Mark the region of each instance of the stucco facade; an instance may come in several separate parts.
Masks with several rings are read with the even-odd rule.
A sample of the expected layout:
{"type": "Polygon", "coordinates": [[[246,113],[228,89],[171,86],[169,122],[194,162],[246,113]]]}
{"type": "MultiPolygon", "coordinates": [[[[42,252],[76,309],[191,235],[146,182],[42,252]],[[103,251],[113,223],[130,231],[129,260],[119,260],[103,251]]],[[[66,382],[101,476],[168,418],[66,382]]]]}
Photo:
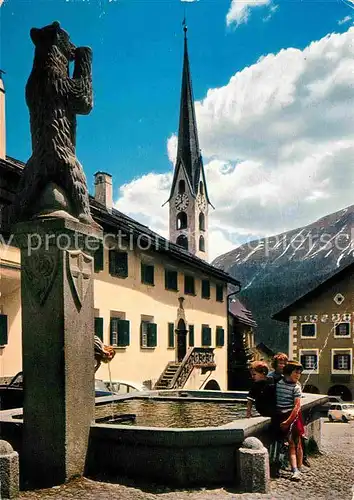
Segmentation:
{"type": "MultiPolygon", "coordinates": [[[[174,324],[174,330],[178,328],[178,311],[181,302],[179,298],[183,297],[183,308],[187,332],[186,341],[186,350],[190,348],[190,326],[194,327],[194,347],[202,347],[202,325],[207,325],[211,330],[211,342],[208,347],[214,348],[214,353],[216,368],[212,372],[194,369],[184,387],[199,388],[209,381],[215,380],[221,389],[227,389],[227,313],[226,284],[212,279],[192,266],[184,266],[170,258],[153,252],[145,252],[135,248],[127,249],[128,275],[125,279],[110,274],[109,263],[109,250],[104,249],[103,269],[95,273],[94,288],[94,297],[95,317],[102,318],[103,332],[103,341],[108,344],[112,344],[111,319],[115,317],[129,321],[129,345],[121,347],[115,345],[116,355],[110,365],[111,378],[150,383],[152,387],[162,373],[168,362],[177,361],[178,354],[176,332],[174,332],[174,346],[171,346],[170,323],[174,324]],[[143,320],[156,324],[156,347],[141,346],[141,326],[143,320]],[[177,271],[177,290],[166,290],[165,269],[177,271]],[[154,267],[154,285],[142,283],[142,263],[154,267]],[[193,276],[195,287],[194,294],[185,293],[184,275],[193,276]],[[201,280],[210,279],[210,299],[201,297],[201,280]],[[216,327],[225,331],[224,345],[216,347],[216,327]],[[223,290],[223,301],[216,300],[216,287],[217,283],[223,290]]],[[[7,317],[7,343],[0,348],[0,376],[5,377],[13,375],[22,369],[21,333],[20,260],[18,248],[2,246],[0,255],[1,275],[1,295],[0,300],[1,314],[7,317]]],[[[96,378],[109,379],[108,366],[103,363],[96,374],[96,378]]]]}
{"type": "MultiPolygon", "coordinates": [[[[201,279],[208,278],[191,267],[181,268],[177,263],[158,255],[148,254],[136,249],[128,250],[129,277],[121,278],[110,275],[108,265],[108,254],[109,250],[105,250],[104,258],[105,264],[104,269],[97,274],[94,284],[94,296],[96,315],[103,318],[103,338],[105,343],[111,343],[110,334],[110,318],[114,316],[130,321],[130,342],[128,346],[117,348],[115,357],[111,364],[112,378],[123,378],[136,381],[144,381],[151,380],[154,384],[169,361],[177,361],[177,338],[174,339],[174,347],[169,347],[169,324],[173,323],[176,330],[178,326],[179,297],[184,297],[183,305],[186,322],[186,329],[189,330],[190,325],[194,325],[194,346],[202,346],[202,325],[208,325],[211,329],[211,347],[215,348],[216,369],[211,378],[216,379],[221,387],[227,388],[227,338],[223,347],[216,347],[216,327],[220,327],[227,331],[227,306],[225,289],[223,302],[216,301],[216,283],[210,280],[210,299],[202,299],[201,294],[201,279]],[[157,347],[141,347],[141,326],[142,320],[148,320],[157,325],[157,347]],[[141,262],[154,266],[154,285],[141,283],[141,262]],[[165,269],[178,271],[178,290],[165,290],[165,269]],[[184,274],[195,277],[195,294],[186,294],[184,288],[184,274]]],[[[98,378],[107,378],[107,366],[102,366],[97,373],[98,378]]],[[[198,373],[193,373],[196,384],[204,382],[205,376],[200,379],[198,373]]],[[[189,336],[187,335],[187,347],[189,347],[189,336]]]]}
{"type": "Polygon", "coordinates": [[[311,391],[326,394],[337,394],[348,400],[352,400],[354,395],[353,357],[354,345],[354,335],[353,331],[354,319],[354,266],[349,266],[345,270],[337,274],[293,304],[275,315],[275,319],[289,320],[289,357],[300,361],[305,366],[301,382],[311,391]]]}

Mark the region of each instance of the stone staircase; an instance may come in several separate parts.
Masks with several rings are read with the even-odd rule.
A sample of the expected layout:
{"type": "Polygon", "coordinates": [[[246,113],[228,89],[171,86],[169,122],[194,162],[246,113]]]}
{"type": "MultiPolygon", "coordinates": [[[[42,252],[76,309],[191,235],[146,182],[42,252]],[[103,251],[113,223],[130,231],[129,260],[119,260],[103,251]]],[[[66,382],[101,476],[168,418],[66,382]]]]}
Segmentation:
{"type": "Polygon", "coordinates": [[[172,388],[172,382],[181,364],[182,363],[170,362],[169,362],[162,373],[160,377],[156,383],[154,387],[154,389],[168,389],[172,388]]]}

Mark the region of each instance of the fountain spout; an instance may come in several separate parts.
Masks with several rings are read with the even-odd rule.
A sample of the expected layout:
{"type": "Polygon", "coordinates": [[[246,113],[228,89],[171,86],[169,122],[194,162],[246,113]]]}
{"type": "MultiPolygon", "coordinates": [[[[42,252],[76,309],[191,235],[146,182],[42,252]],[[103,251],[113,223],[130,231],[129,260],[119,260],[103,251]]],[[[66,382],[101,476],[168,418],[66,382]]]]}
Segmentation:
{"type": "Polygon", "coordinates": [[[94,356],[96,364],[95,367],[95,372],[98,370],[101,365],[102,362],[107,363],[111,362],[115,355],[115,351],[113,347],[108,345],[103,344],[102,340],[98,337],[94,335],[94,356]]]}

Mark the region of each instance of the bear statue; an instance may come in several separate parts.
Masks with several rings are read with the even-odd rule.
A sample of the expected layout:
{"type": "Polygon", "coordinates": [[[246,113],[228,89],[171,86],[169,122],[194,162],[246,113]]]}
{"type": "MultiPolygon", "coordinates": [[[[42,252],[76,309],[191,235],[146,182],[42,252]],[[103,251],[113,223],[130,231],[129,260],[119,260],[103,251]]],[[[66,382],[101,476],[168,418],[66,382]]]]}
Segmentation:
{"type": "Polygon", "coordinates": [[[50,216],[74,219],[86,224],[91,224],[97,227],[91,216],[86,178],[81,165],[76,157],[76,114],[90,114],[93,104],[91,68],[92,64],[92,50],[88,47],[76,47],[70,40],[68,33],[61,28],[57,21],[40,29],[31,28],[30,35],[35,47],[35,53],[33,67],[26,86],[26,102],[29,109],[32,141],[32,155],[25,166],[14,205],[13,218],[17,222],[43,216],[50,216]],[[70,62],[74,62],[73,76],[70,78],[69,67],[70,62]]]}

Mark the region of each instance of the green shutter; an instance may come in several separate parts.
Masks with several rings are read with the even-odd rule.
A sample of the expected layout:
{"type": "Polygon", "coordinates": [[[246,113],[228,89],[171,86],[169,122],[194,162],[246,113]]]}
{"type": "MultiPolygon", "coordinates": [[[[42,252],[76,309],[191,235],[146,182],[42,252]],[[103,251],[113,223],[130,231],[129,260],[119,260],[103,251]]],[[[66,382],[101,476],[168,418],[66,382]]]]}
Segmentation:
{"type": "Polygon", "coordinates": [[[122,319],[118,320],[118,346],[123,347],[129,346],[130,342],[130,324],[129,320],[120,320],[122,319]]]}
{"type": "Polygon", "coordinates": [[[209,280],[202,280],[202,298],[210,299],[210,284],[209,280]]]}
{"type": "Polygon", "coordinates": [[[211,344],[211,328],[205,325],[203,325],[202,328],[202,346],[210,346],[211,344]]]}
{"type": "Polygon", "coordinates": [[[128,256],[127,252],[119,252],[112,248],[109,252],[109,273],[113,276],[124,278],[128,277],[128,256]]]}
{"type": "Polygon", "coordinates": [[[99,317],[95,317],[94,319],[95,335],[100,338],[103,343],[103,318],[99,317]]]}
{"type": "Polygon", "coordinates": [[[171,285],[171,289],[176,290],[177,292],[178,288],[178,273],[177,271],[173,271],[170,273],[171,279],[170,277],[171,285]]]}
{"type": "Polygon", "coordinates": [[[223,285],[217,284],[216,287],[216,301],[223,302],[224,298],[223,296],[224,294],[224,289],[223,285]]]}
{"type": "Polygon", "coordinates": [[[174,271],[166,269],[165,272],[165,288],[169,290],[177,290],[178,288],[178,275],[177,271],[174,271]]]}
{"type": "Polygon", "coordinates": [[[94,271],[97,272],[98,272],[104,269],[104,252],[102,243],[100,243],[98,249],[95,251],[94,256],[94,271]]]}
{"type": "Polygon", "coordinates": [[[141,282],[144,283],[153,285],[154,283],[154,267],[153,265],[149,265],[142,263],[141,264],[141,282]]]}
{"type": "Polygon", "coordinates": [[[156,347],[157,345],[157,324],[153,323],[148,323],[147,340],[147,346],[150,347],[156,347]]]}
{"type": "Polygon", "coordinates": [[[152,284],[153,286],[154,282],[154,267],[153,265],[149,265],[147,266],[146,267],[146,277],[147,283],[152,284]]]}
{"type": "Polygon", "coordinates": [[[109,250],[109,273],[114,276],[116,274],[115,269],[115,250],[111,250],[113,249],[109,250]]]}
{"type": "Polygon", "coordinates": [[[219,347],[223,347],[224,345],[224,329],[220,327],[217,327],[216,330],[216,346],[219,347]]]}
{"type": "Polygon", "coordinates": [[[174,323],[168,323],[168,346],[169,348],[173,348],[175,345],[175,341],[174,343],[175,337],[175,332],[174,323]]]}
{"type": "Polygon", "coordinates": [[[185,278],[185,293],[188,294],[194,295],[195,293],[195,287],[194,278],[195,277],[186,275],[185,278]]]}
{"type": "Polygon", "coordinates": [[[194,347],[194,325],[189,325],[189,345],[190,347],[194,347]]]}
{"type": "Polygon", "coordinates": [[[7,315],[0,314],[0,345],[4,345],[8,344],[8,326],[7,315]]]}
{"type": "Polygon", "coordinates": [[[113,334],[113,332],[117,332],[118,330],[118,326],[119,318],[111,318],[110,323],[110,345],[117,345],[116,339],[114,339],[113,334]]]}

